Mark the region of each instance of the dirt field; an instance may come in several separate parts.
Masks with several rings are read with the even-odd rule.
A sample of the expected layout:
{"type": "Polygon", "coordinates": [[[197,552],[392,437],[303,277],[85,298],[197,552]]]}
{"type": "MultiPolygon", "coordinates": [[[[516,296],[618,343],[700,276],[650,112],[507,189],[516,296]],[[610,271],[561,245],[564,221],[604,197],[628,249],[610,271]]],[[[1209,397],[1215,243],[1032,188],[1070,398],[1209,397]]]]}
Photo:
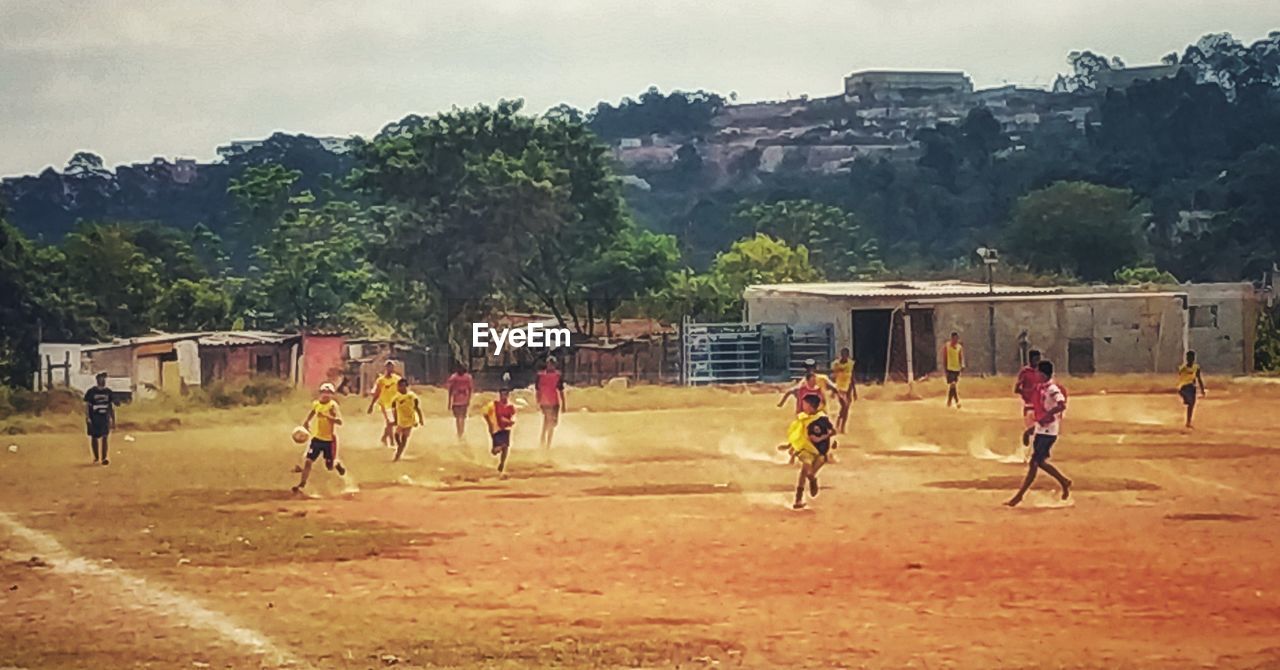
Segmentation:
{"type": "Polygon", "coordinates": [[[1280,503],[1274,479],[1280,472],[1280,386],[1212,380],[1194,432],[1181,430],[1181,405],[1164,379],[1069,380],[1071,407],[1053,459],[1077,484],[1066,504],[1044,475],[1021,509],[1002,507],[1025,471],[1013,455],[1021,423],[1009,380],[972,380],[963,411],[945,409],[940,385],[924,385],[910,401],[901,386],[868,390],[809,510],[789,509],[796,472],[775,452],[791,409],[776,409],[774,394],[702,389],[572,390],[556,445],[548,454],[536,448],[539,417],[525,409],[518,418],[508,480],[495,477],[482,420],[473,418],[465,446],[454,443],[438,391],[423,392],[429,423],[414,436],[406,462],[393,465],[359,399],[347,399],[342,453],[352,471],[347,483],[319,470],[307,499],[289,495],[300,450],[287,440],[306,405],[180,414],[167,424],[145,407],[122,407],[121,421],[147,417],[115,435],[111,467],[90,466],[86,439],[72,430],[4,436],[0,448],[0,668],[728,667],[763,668],[1280,668],[1280,503]]]}

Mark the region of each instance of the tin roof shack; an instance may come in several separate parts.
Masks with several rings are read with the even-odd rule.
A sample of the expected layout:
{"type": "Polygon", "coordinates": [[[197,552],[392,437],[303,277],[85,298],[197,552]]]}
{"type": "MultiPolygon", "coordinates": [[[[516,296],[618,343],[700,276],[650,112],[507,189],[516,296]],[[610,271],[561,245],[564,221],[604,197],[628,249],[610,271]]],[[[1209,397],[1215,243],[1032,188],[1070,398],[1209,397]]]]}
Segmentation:
{"type": "Polygon", "coordinates": [[[199,348],[197,385],[219,382],[239,383],[248,381],[255,376],[270,376],[286,380],[295,385],[299,382],[299,362],[301,347],[301,336],[296,334],[285,334],[257,331],[208,332],[197,340],[199,348]]]}
{"type": "Polygon", "coordinates": [[[39,348],[41,367],[39,388],[63,384],[82,392],[93,385],[97,372],[107,372],[109,388],[129,398],[149,398],[160,392],[179,393],[184,385],[200,385],[198,341],[206,333],[187,333],[177,334],[160,333],[105,343],[79,345],[58,343],[42,343],[39,348]]]}
{"type": "Polygon", "coordinates": [[[339,387],[339,392],[357,395],[372,387],[374,379],[383,372],[387,360],[396,360],[398,372],[413,383],[421,383],[438,378],[442,382],[447,376],[447,362],[442,363],[429,360],[428,349],[407,341],[371,338],[345,340],[346,356],[345,369],[339,387]]]}
{"type": "MultiPolygon", "coordinates": [[[[748,287],[744,293],[750,322],[828,322],[834,325],[837,347],[851,347],[860,378],[871,381],[917,378],[938,370],[937,352],[952,330],[959,332],[965,345],[967,369],[979,374],[1015,374],[1029,349],[1040,349],[1067,374],[1169,372],[1177,368],[1188,345],[1188,291],[1137,290],[1126,288],[1029,287],[980,284],[956,281],[929,281],[759,285],[748,287]]],[[[1233,372],[1244,363],[1235,362],[1233,372]]]]}

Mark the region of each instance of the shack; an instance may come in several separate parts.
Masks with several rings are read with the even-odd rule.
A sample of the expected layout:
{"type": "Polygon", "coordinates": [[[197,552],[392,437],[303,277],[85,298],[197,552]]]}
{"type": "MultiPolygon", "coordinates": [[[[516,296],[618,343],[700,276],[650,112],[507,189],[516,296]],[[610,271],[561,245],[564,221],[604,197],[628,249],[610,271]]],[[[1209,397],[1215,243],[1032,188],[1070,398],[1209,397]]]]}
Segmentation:
{"type": "Polygon", "coordinates": [[[955,330],[965,345],[967,368],[975,374],[1015,374],[1029,349],[1040,349],[1066,373],[1079,376],[1095,373],[1170,373],[1176,369],[1188,347],[1201,350],[1201,362],[1208,372],[1239,374],[1252,371],[1252,341],[1258,308],[1256,292],[1249,283],[1143,287],[1036,287],[980,284],[960,281],[906,281],[754,285],[744,291],[748,321],[759,323],[831,323],[836,347],[851,347],[862,381],[918,378],[937,371],[940,345],[955,330]]]}

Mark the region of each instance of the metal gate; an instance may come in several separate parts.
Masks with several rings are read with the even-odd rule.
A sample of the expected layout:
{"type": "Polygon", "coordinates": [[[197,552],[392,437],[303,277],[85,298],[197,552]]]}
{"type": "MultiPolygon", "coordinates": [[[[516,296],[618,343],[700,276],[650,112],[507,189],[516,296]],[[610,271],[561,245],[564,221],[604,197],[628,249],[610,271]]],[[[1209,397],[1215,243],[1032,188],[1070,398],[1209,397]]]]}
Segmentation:
{"type": "Polygon", "coordinates": [[[683,382],[688,385],[732,383],[780,382],[797,378],[803,374],[803,361],[814,358],[820,369],[826,369],[834,356],[834,330],[832,324],[788,324],[698,323],[686,322],[681,329],[683,382]]]}

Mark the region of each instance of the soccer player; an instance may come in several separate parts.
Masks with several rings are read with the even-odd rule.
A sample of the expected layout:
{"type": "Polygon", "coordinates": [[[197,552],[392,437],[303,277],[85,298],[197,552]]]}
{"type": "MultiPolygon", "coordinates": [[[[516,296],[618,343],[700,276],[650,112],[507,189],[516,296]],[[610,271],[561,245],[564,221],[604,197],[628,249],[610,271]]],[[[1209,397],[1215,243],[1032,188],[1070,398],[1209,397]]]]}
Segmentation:
{"type": "Polygon", "coordinates": [[[514,425],[516,408],[509,401],[509,388],[501,387],[498,398],[487,403],[484,408],[484,417],[488,426],[491,437],[491,453],[501,457],[497,469],[499,473],[504,473],[510,446],[510,437],[511,430],[514,425]]]}
{"type": "Polygon", "coordinates": [[[301,478],[298,484],[291,489],[295,493],[301,493],[307,484],[314,461],[320,457],[324,458],[326,469],[335,470],[341,476],[345,476],[347,470],[337,459],[338,440],[337,435],[337,427],[343,423],[339,410],[338,404],[334,398],[335,389],[331,383],[325,383],[320,386],[319,399],[314,402],[311,409],[301,426],[311,432],[311,421],[315,418],[316,424],[301,473],[301,478]]]}
{"type": "Polygon", "coordinates": [[[545,448],[549,448],[561,413],[567,406],[565,395],[563,378],[556,365],[556,358],[549,356],[546,361],[544,368],[538,372],[535,385],[537,400],[543,415],[543,420],[540,438],[540,445],[545,448]]]}
{"type": "Polygon", "coordinates": [[[798,459],[801,463],[793,508],[800,509],[806,507],[803,499],[806,483],[811,497],[816,497],[819,493],[817,473],[827,461],[829,451],[835,447],[834,435],[835,429],[831,421],[818,405],[819,399],[814,395],[806,395],[803,401],[804,409],[791,424],[788,431],[788,443],[778,447],[779,450],[789,450],[792,454],[793,462],[798,459]]]}
{"type": "Polygon", "coordinates": [[[850,406],[852,401],[857,399],[856,383],[854,379],[855,361],[850,358],[850,350],[847,346],[840,350],[839,359],[831,364],[832,379],[836,388],[836,395],[840,404],[840,408],[836,423],[836,431],[841,434],[845,433],[850,406]]]}
{"type": "Polygon", "coordinates": [[[449,408],[455,419],[457,439],[463,439],[467,415],[474,388],[472,375],[460,362],[454,364],[454,370],[446,382],[446,386],[449,408]]]}
{"type": "Polygon", "coordinates": [[[1054,366],[1049,360],[1041,360],[1037,365],[1040,376],[1040,381],[1035,409],[1036,415],[1036,423],[1024,433],[1024,441],[1029,439],[1034,432],[1031,459],[1027,475],[1020,489],[1006,504],[1011,507],[1018,505],[1033,482],[1038,470],[1043,470],[1055,479],[1061,487],[1063,500],[1068,499],[1072,482],[1061,473],[1056,467],[1049,463],[1050,452],[1060,433],[1062,416],[1066,408],[1066,396],[1053,379],[1054,366]]]}
{"type": "Polygon", "coordinates": [[[1193,414],[1197,400],[1196,385],[1198,384],[1201,397],[1205,396],[1206,392],[1199,365],[1196,361],[1196,353],[1189,350],[1186,354],[1186,363],[1178,368],[1178,391],[1186,408],[1186,417],[1185,428],[1192,428],[1193,414]]]}
{"type": "Polygon", "coordinates": [[[371,398],[367,413],[372,413],[376,404],[379,408],[384,422],[384,430],[381,438],[382,444],[388,447],[395,447],[395,420],[391,405],[391,402],[398,393],[398,384],[401,377],[396,371],[396,363],[390,359],[386,361],[384,373],[375,379],[371,392],[371,398]]]}
{"type": "Polygon", "coordinates": [[[795,396],[797,414],[805,411],[804,398],[810,395],[817,396],[819,403],[819,409],[825,409],[826,403],[826,391],[836,393],[840,391],[828,376],[816,372],[816,362],[812,359],[807,359],[804,364],[805,368],[804,377],[784,393],[776,406],[781,407],[789,397],[795,396]]]}
{"type": "MultiPolygon", "coordinates": [[[[1020,370],[1013,390],[1014,394],[1021,397],[1023,408],[1024,430],[1031,428],[1035,423],[1035,408],[1037,403],[1040,380],[1038,365],[1041,359],[1041,351],[1031,349],[1028,353],[1028,364],[1020,370]]],[[[1024,452],[1024,463],[1030,457],[1024,452]]]]}
{"type": "Polygon", "coordinates": [[[399,461],[406,448],[409,437],[414,428],[424,423],[418,395],[410,390],[408,380],[401,378],[398,383],[397,388],[398,392],[391,402],[396,424],[395,440],[396,448],[395,461],[399,461]]]}
{"type": "Polygon", "coordinates": [[[958,332],[952,332],[949,339],[943,346],[940,353],[940,358],[944,361],[946,381],[948,385],[947,406],[951,407],[954,400],[955,407],[959,409],[961,405],[958,393],[958,383],[961,373],[965,367],[965,362],[963,349],[958,332]]]}
{"type": "Polygon", "coordinates": [[[86,409],[86,425],[87,433],[90,438],[94,464],[109,465],[108,454],[108,442],[109,434],[116,422],[113,393],[107,386],[107,373],[100,372],[95,376],[96,384],[86,391],[83,397],[86,409]]]}

